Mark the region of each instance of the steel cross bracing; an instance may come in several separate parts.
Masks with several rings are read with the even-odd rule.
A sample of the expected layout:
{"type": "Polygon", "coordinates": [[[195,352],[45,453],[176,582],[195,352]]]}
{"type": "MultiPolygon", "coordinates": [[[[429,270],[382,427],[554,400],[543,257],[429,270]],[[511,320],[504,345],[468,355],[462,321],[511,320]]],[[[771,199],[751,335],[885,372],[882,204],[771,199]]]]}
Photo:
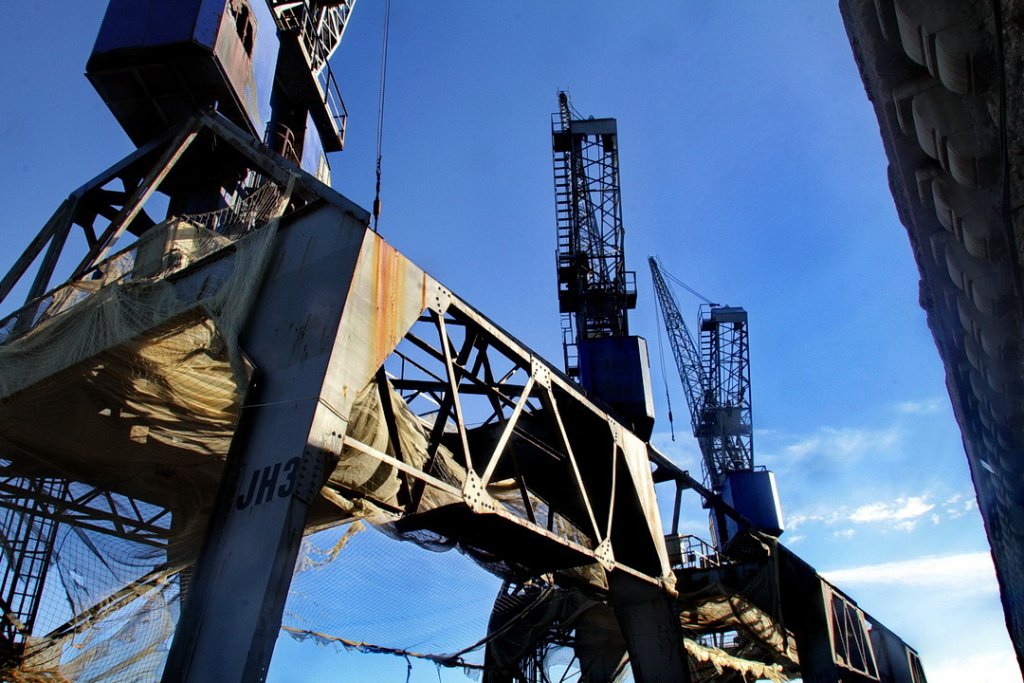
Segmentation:
{"type": "Polygon", "coordinates": [[[600,564],[638,668],[668,672],[673,680],[686,680],[679,626],[671,614],[671,580],[650,473],[647,445],[583,395],[582,390],[394,250],[368,228],[365,214],[346,213],[327,201],[313,208],[282,218],[273,260],[244,333],[246,354],[259,369],[262,388],[233,437],[232,485],[221,492],[208,534],[207,552],[200,558],[164,675],[166,680],[201,680],[202,675],[258,675],[276,627],[309,506],[328,481],[328,496],[362,499],[391,514],[399,532],[431,532],[455,541],[502,572],[540,572],[600,564]],[[303,473],[292,491],[250,506],[245,486],[285,467],[303,473]],[[331,478],[334,457],[343,464],[378,461],[369,471],[394,472],[398,484],[393,497],[381,494],[371,480],[331,478]],[[378,395],[387,443],[353,411],[378,395]],[[262,590],[244,609],[229,605],[231,587],[247,579],[262,590]],[[325,343],[280,345],[280,335],[296,329],[325,343]],[[223,653],[225,634],[241,658],[224,661],[223,653]],[[314,309],[293,306],[298,299],[317,303],[314,309]],[[290,532],[268,534],[271,523],[290,532]],[[254,562],[263,556],[275,558],[272,564],[254,562]]]}
{"type": "Polygon", "coordinates": [[[30,477],[11,474],[11,464],[7,462],[0,465],[0,533],[5,550],[0,566],[0,608],[4,612],[0,621],[0,637],[10,646],[19,646],[32,632],[59,525],[65,524],[160,548],[166,547],[171,515],[167,510],[80,483],[52,477],[30,477]]]}
{"type": "Polygon", "coordinates": [[[580,414],[573,404],[580,396],[573,385],[453,297],[443,313],[432,309],[419,318],[385,364],[385,375],[378,374],[378,382],[390,384],[423,420],[432,424],[427,445],[430,462],[420,470],[401,461],[401,443],[393,414],[387,417],[395,457],[346,436],[346,445],[395,466],[406,475],[406,496],[410,503],[408,517],[398,524],[407,528],[436,526],[457,534],[472,529],[473,517],[457,518],[455,510],[426,512],[424,518],[416,518],[425,487],[434,487],[464,500],[471,512],[492,516],[520,540],[477,537],[491,552],[512,562],[538,563],[543,570],[580,561],[597,562],[649,581],[658,569],[651,559],[633,567],[627,555],[615,556],[613,540],[624,531],[616,526],[615,519],[630,504],[625,499],[622,441],[630,435],[606,416],[580,414]],[[443,444],[450,447],[467,468],[466,482],[461,486],[439,479],[435,457],[443,444]],[[588,456],[581,460],[578,444],[581,423],[606,434],[599,440],[608,455],[588,456]],[[517,504],[510,506],[494,500],[486,491],[499,480],[516,491],[517,504]],[[575,537],[564,534],[568,528],[577,529],[575,537]],[[457,521],[466,527],[460,530],[453,526],[457,521]]]}
{"type": "Polygon", "coordinates": [[[270,0],[270,5],[280,31],[299,34],[312,74],[317,73],[326,65],[338,46],[346,29],[350,15],[355,4],[355,0],[343,0],[331,2],[319,2],[315,0],[270,0]]]}
{"type": "Polygon", "coordinates": [[[823,598],[829,613],[829,636],[832,643],[835,660],[841,667],[871,680],[879,680],[879,674],[867,620],[864,612],[842,594],[823,582],[822,586],[823,598]]]}
{"type": "Polygon", "coordinates": [[[170,510],[82,483],[50,478],[33,478],[9,474],[7,466],[0,468],[0,508],[94,531],[159,548],[165,547],[170,530],[170,510]],[[59,482],[59,488],[41,486],[39,482],[59,482]],[[36,507],[33,503],[40,503],[42,507],[36,507]]]}
{"type": "MultiPolygon", "coordinates": [[[[263,180],[289,189],[283,196],[297,205],[326,197],[342,206],[355,206],[307,174],[299,177],[297,166],[273,154],[241,130],[215,113],[203,114],[141,148],[78,189],[65,200],[0,283],[0,302],[5,299],[36,263],[37,269],[23,307],[0,321],[0,343],[7,344],[31,330],[48,312],[55,290],[47,293],[57,263],[63,254],[73,229],[79,227],[85,236],[86,253],[72,276],[72,282],[100,265],[125,234],[141,235],[156,224],[144,211],[148,200],[167,182],[182,174],[183,161],[196,138],[218,143],[263,180]]],[[[2,531],[7,550],[0,595],[5,616],[1,634],[13,646],[31,630],[58,524],[65,524],[160,548],[166,547],[171,523],[169,510],[88,483],[67,480],[59,470],[40,472],[40,462],[16,462],[10,458],[0,461],[0,507],[3,511],[2,531]]]]}
{"type": "Polygon", "coordinates": [[[614,119],[583,119],[573,112],[566,92],[559,94],[559,113],[552,115],[552,131],[557,234],[557,264],[559,297],[567,373],[572,377],[579,375],[575,346],[582,340],[603,337],[623,337],[628,335],[627,311],[635,306],[636,294],[632,274],[626,271],[624,253],[624,232],[621,206],[616,124],[614,119]]]}
{"type": "Polygon", "coordinates": [[[42,300],[51,284],[56,266],[75,227],[80,228],[87,245],[86,253],[69,279],[75,279],[89,272],[108,255],[126,234],[139,236],[157,223],[146,211],[146,204],[157,191],[166,191],[164,185],[179,175],[192,145],[197,139],[222,144],[262,177],[283,187],[294,182],[293,203],[305,203],[325,195],[342,204],[355,206],[309,174],[299,174],[299,168],[292,162],[275,154],[214,111],[200,115],[145,145],[71,193],[36,236],[0,282],[0,303],[4,302],[35,262],[40,262],[25,300],[26,306],[0,321],[0,342],[4,342],[30,328],[42,311],[42,300]]]}

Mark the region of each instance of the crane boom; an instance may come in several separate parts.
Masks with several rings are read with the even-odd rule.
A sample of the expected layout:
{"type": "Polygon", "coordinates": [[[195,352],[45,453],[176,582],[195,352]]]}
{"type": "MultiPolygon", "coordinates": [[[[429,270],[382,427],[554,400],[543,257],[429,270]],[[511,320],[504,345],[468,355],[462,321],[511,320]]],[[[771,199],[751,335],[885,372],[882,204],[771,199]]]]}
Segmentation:
{"type": "Polygon", "coordinates": [[[753,470],[753,458],[749,366],[749,347],[747,335],[747,313],[742,308],[713,305],[702,311],[700,323],[700,353],[687,327],[656,259],[651,257],[649,261],[656,292],[677,367],[686,392],[693,431],[702,452],[705,481],[714,491],[721,492],[730,473],[753,470]]]}
{"type": "Polygon", "coordinates": [[[658,263],[655,257],[648,257],[656,294],[675,361],[686,393],[693,432],[699,438],[702,412],[705,404],[705,389],[708,385],[699,353],[674,297],[665,281],[658,263]]]}
{"type": "MultiPolygon", "coordinates": [[[[649,264],[659,305],[675,360],[686,394],[693,431],[701,452],[705,484],[748,519],[762,532],[779,537],[784,529],[781,507],[773,473],[763,468],[754,470],[747,314],[743,308],[714,305],[702,307],[699,324],[699,347],[695,342],[679,311],[679,307],[656,258],[650,256],[649,264]]],[[[720,548],[726,545],[740,532],[736,524],[716,509],[711,514],[712,534],[720,548]]]]}

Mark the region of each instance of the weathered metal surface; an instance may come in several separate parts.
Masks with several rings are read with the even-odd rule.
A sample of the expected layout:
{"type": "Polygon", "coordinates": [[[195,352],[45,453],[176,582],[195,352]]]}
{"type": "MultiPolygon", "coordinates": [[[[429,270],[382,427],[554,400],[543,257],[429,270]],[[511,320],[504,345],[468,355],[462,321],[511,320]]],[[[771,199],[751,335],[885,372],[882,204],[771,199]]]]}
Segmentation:
{"type": "Polygon", "coordinates": [[[261,137],[272,115],[271,101],[279,44],[271,11],[264,0],[111,0],[87,67],[87,76],[133,141],[142,146],[165,129],[214,106],[232,121],[261,137]]]}
{"type": "Polygon", "coordinates": [[[670,595],[634,577],[613,572],[609,577],[609,595],[627,644],[634,678],[639,683],[690,683],[690,672],[678,618],[670,595]]]}
{"type": "Polygon", "coordinates": [[[367,272],[360,258],[365,246],[366,227],[331,206],[294,221],[281,231],[257,301],[240,342],[257,368],[258,384],[244,410],[205,545],[165,669],[163,681],[261,680],[265,675],[278,630],[287,589],[310,506],[329,473],[331,455],[340,452],[345,432],[344,420],[356,392],[372,375],[365,358],[368,338],[355,322],[354,309],[365,308],[367,281],[359,282],[358,271],[367,272]]]}
{"type": "MultiPolygon", "coordinates": [[[[328,204],[287,223],[241,344],[258,369],[259,386],[235,436],[236,462],[230,469],[168,667],[165,680],[239,680],[262,675],[287,585],[287,576],[307,511],[331,461],[346,443],[346,417],[357,392],[370,381],[418,321],[435,329],[439,348],[421,341],[432,353],[438,392],[446,394],[467,474],[463,488],[441,486],[450,493],[458,492],[457,502],[421,516],[412,513],[404,528],[432,528],[529,567],[561,556],[560,567],[598,561],[615,575],[649,586],[643,605],[662,594],[671,603],[671,578],[644,444],[579,394],[577,389],[373,234],[328,204]],[[585,546],[489,498],[475,472],[497,472],[511,447],[499,437],[483,451],[468,426],[458,386],[474,373],[478,384],[491,385],[491,395],[484,399],[508,421],[516,409],[554,422],[564,479],[575,482],[575,491],[544,493],[549,507],[589,523],[581,527],[589,538],[585,546]],[[482,370],[486,361],[462,353],[455,363],[452,334],[475,342],[469,348],[487,347],[528,373],[541,396],[535,404],[508,393],[482,370]],[[598,440],[576,450],[572,443],[581,436],[580,411],[607,430],[598,440]],[[227,647],[248,656],[229,662],[212,654],[227,647]],[[241,581],[253,589],[240,601],[230,590],[241,581]],[[558,415],[568,407],[575,418],[567,428],[558,415]]],[[[403,465],[402,472],[430,487],[439,483],[429,472],[403,465]]],[[[348,444],[389,464],[394,458],[348,439],[348,444]]],[[[629,615],[635,590],[631,589],[620,600],[629,615]]],[[[666,669],[678,673],[681,649],[666,669]]],[[[641,647],[636,639],[638,659],[655,656],[641,647]]],[[[536,480],[526,477],[523,490],[535,490],[536,480]]]]}

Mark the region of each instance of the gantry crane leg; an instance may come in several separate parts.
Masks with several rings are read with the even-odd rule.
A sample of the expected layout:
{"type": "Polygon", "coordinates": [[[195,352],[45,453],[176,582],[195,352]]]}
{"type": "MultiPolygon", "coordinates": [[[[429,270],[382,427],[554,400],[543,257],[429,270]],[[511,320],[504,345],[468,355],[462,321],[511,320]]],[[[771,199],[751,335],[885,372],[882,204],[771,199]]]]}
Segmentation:
{"type": "Polygon", "coordinates": [[[611,572],[608,577],[611,601],[627,644],[634,678],[639,683],[689,683],[691,679],[678,615],[675,610],[674,598],[660,588],[618,572],[611,572]]]}

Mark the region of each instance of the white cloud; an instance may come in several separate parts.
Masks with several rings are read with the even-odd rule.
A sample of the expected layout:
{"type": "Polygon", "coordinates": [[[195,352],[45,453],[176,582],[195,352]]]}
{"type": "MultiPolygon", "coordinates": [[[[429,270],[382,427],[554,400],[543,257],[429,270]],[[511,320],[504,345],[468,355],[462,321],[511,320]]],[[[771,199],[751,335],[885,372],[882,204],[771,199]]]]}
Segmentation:
{"type": "Polygon", "coordinates": [[[976,500],[972,494],[956,494],[943,501],[943,512],[951,519],[957,519],[962,517],[976,508],[976,500]]]}
{"type": "Polygon", "coordinates": [[[833,532],[833,536],[837,538],[850,538],[856,534],[856,530],[852,528],[844,528],[846,529],[837,530],[833,532]]]}
{"type": "Polygon", "coordinates": [[[833,524],[840,520],[843,516],[834,511],[827,514],[805,514],[797,513],[792,515],[788,515],[785,520],[786,528],[792,531],[810,522],[817,522],[829,525],[833,524]]]}
{"type": "Polygon", "coordinates": [[[1002,683],[1019,679],[1021,674],[1019,667],[1012,652],[1008,649],[1004,651],[980,653],[966,653],[954,648],[954,654],[944,659],[929,658],[924,663],[929,683],[961,683],[968,681],[975,683],[1002,683]]]}
{"type": "Polygon", "coordinates": [[[913,520],[931,511],[935,506],[927,502],[927,498],[923,496],[915,496],[906,498],[899,498],[892,502],[877,502],[859,507],[849,515],[849,520],[856,523],[887,522],[897,522],[896,527],[908,530],[913,529],[913,520]],[[911,523],[908,528],[907,523],[911,523]]]}
{"type": "Polygon", "coordinates": [[[858,459],[862,457],[892,450],[898,443],[901,435],[898,427],[892,427],[880,430],[845,428],[839,429],[828,427],[823,428],[816,434],[785,447],[784,452],[788,458],[798,458],[811,455],[847,459],[858,459]]]}
{"type": "MultiPolygon", "coordinates": [[[[845,507],[832,510],[827,513],[797,513],[787,516],[786,527],[792,531],[810,523],[817,523],[832,526],[842,522],[855,524],[866,524],[889,523],[893,529],[910,532],[917,526],[919,519],[937,507],[928,501],[928,496],[899,497],[891,502],[876,502],[859,506],[851,511],[845,507]]],[[[852,535],[853,529],[849,528],[833,533],[835,537],[852,535]]],[[[934,512],[930,519],[935,524],[939,524],[942,518],[934,512]]]]}
{"type": "Polygon", "coordinates": [[[897,412],[904,414],[932,414],[941,411],[946,404],[946,398],[935,398],[925,401],[905,401],[898,404],[896,408],[897,412]]]}
{"type": "Polygon", "coordinates": [[[973,593],[996,593],[998,589],[991,557],[986,551],[942,556],[928,556],[909,560],[862,566],[823,572],[824,577],[840,587],[854,585],[876,585],[903,586],[961,593],[967,591],[973,593]]]}

